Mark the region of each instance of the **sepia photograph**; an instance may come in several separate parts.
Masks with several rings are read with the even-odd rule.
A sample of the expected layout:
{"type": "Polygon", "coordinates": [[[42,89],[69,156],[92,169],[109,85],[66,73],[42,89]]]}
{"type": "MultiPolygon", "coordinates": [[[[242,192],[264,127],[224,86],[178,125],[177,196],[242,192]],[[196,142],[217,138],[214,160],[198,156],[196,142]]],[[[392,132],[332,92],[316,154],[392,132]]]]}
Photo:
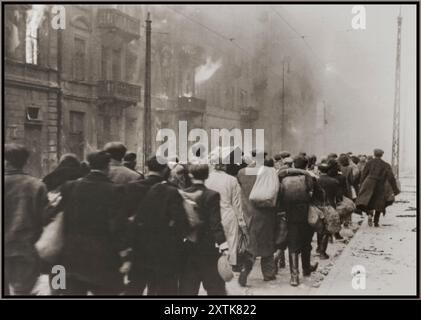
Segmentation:
{"type": "MultiPolygon", "coordinates": [[[[134,2],[34,2],[2,1],[2,175],[2,299],[72,299],[247,298],[257,297],[278,298],[419,298],[418,124],[419,116],[419,2],[312,2],[134,2]]],[[[251,299],[230,307],[228,302],[205,309],[166,301],[159,315],[258,315],[261,311],[251,299]]]]}

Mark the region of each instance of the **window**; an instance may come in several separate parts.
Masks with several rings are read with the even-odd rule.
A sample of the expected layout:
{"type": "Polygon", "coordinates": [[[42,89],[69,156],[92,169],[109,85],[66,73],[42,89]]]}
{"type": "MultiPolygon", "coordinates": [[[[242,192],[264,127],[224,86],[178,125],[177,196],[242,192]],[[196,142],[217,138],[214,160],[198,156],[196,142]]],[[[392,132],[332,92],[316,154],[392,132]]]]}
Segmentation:
{"type": "Polygon", "coordinates": [[[113,80],[119,81],[120,79],[121,81],[121,50],[119,49],[113,51],[113,80]]]}
{"type": "Polygon", "coordinates": [[[74,61],[73,71],[74,79],[80,81],[85,80],[85,71],[86,49],[86,41],[82,39],[78,38],[74,38],[74,58],[73,63],[74,61]]]}
{"type": "Polygon", "coordinates": [[[82,112],[70,111],[70,132],[73,134],[78,134],[83,133],[84,123],[84,113],[82,112]]]}
{"type": "Polygon", "coordinates": [[[26,63],[33,64],[38,64],[39,52],[39,29],[37,28],[31,27],[31,25],[27,23],[26,36],[26,63]]]}
{"type": "Polygon", "coordinates": [[[31,64],[39,64],[39,38],[40,32],[39,32],[45,17],[45,5],[33,5],[31,10],[27,11],[26,22],[26,34],[25,45],[26,57],[25,62],[31,64]]]}

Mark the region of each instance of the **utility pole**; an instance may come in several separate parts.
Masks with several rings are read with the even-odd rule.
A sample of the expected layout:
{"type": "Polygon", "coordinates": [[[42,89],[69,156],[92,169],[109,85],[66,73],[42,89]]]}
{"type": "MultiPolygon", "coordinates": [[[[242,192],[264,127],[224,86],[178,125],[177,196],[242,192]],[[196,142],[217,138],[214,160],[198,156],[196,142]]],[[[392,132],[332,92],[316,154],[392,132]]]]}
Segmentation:
{"type": "Polygon", "coordinates": [[[393,128],[392,151],[392,159],[391,163],[393,172],[396,178],[399,178],[399,153],[400,131],[400,63],[401,41],[401,26],[402,22],[401,9],[397,21],[398,25],[397,36],[396,63],[395,76],[395,90],[394,105],[393,128]]]}
{"type": "Polygon", "coordinates": [[[147,13],[146,28],[146,42],[145,65],[145,77],[144,100],[144,127],[143,144],[144,154],[143,169],[145,173],[146,162],[151,155],[152,152],[151,147],[151,127],[152,123],[151,114],[151,27],[150,12],[147,13]]]}
{"type": "Polygon", "coordinates": [[[282,76],[282,96],[281,115],[281,149],[284,150],[285,148],[285,140],[286,142],[285,135],[286,132],[285,127],[285,59],[283,59],[282,76]]]}
{"type": "Polygon", "coordinates": [[[62,118],[63,114],[62,109],[62,100],[63,96],[62,85],[63,54],[62,50],[63,44],[63,35],[62,33],[63,31],[60,27],[57,31],[57,84],[58,88],[57,95],[57,135],[56,137],[57,141],[56,146],[57,164],[62,154],[62,118]]]}

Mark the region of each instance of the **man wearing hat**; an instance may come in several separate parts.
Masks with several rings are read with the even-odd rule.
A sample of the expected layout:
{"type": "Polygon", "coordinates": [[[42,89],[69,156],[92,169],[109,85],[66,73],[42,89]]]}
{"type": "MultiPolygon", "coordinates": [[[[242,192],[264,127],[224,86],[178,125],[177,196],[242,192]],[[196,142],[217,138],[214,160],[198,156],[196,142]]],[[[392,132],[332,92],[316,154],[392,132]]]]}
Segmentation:
{"type": "Polygon", "coordinates": [[[144,179],[144,177],[143,173],[136,170],[137,161],[137,157],[136,153],[132,152],[127,152],[123,159],[123,164],[125,167],[130,169],[135,172],[139,175],[139,178],[144,179]]]}
{"type": "Polygon", "coordinates": [[[65,227],[64,238],[65,245],[61,257],[60,264],[64,266],[66,271],[66,288],[63,293],[67,295],[86,295],[89,291],[96,295],[117,295],[123,290],[123,276],[118,269],[125,263],[123,253],[127,248],[126,234],[127,216],[121,212],[121,202],[123,195],[122,187],[114,184],[108,176],[110,160],[110,155],[104,151],[90,153],[87,157],[91,171],[83,178],[66,183],[61,187],[62,200],[61,205],[64,211],[64,222],[65,227]]]}
{"type": "Polygon", "coordinates": [[[375,149],[373,160],[368,161],[364,168],[361,177],[361,185],[359,194],[356,201],[357,208],[358,208],[368,213],[368,225],[372,227],[373,221],[373,210],[374,212],[374,226],[378,228],[379,224],[380,213],[385,213],[386,207],[393,203],[393,197],[400,193],[395,177],[393,174],[391,166],[383,160],[381,159],[384,153],[382,149],[375,149]]]}
{"type": "Polygon", "coordinates": [[[123,184],[129,183],[129,182],[138,180],[142,178],[138,173],[130,169],[123,165],[122,161],[126,153],[127,149],[123,143],[119,142],[109,142],[104,146],[104,150],[110,155],[111,159],[109,173],[109,177],[114,183],[123,184]]]}

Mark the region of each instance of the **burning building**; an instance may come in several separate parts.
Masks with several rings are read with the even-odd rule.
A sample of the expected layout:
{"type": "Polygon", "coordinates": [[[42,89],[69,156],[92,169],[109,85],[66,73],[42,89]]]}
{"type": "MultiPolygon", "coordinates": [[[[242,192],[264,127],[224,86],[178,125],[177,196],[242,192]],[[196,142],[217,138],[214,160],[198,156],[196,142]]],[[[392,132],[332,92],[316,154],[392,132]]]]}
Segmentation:
{"type": "MultiPolygon", "coordinates": [[[[240,128],[265,129],[265,147],[271,155],[285,148],[295,152],[305,149],[311,152],[313,123],[317,103],[314,82],[309,65],[283,39],[287,38],[285,28],[268,6],[256,6],[251,10],[249,6],[211,6],[121,5],[64,5],[65,25],[64,30],[56,30],[51,23],[53,16],[51,5],[9,5],[5,6],[6,49],[5,54],[5,120],[6,142],[23,143],[33,151],[28,172],[40,177],[53,168],[61,154],[73,152],[83,159],[90,150],[101,148],[108,141],[121,140],[142,159],[143,151],[143,112],[141,90],[145,72],[145,48],[142,28],[147,11],[151,12],[152,24],[151,65],[152,137],[162,128],[178,128],[178,121],[187,120],[189,128],[220,129],[240,128]]],[[[152,150],[156,149],[158,143],[152,140],[152,150]]]]}
{"type": "Polygon", "coordinates": [[[39,177],[52,169],[60,155],[68,152],[75,153],[81,159],[92,149],[101,148],[105,142],[112,140],[123,140],[133,150],[137,150],[137,122],[141,98],[140,55],[140,28],[141,6],[106,6],[70,5],[62,6],[65,20],[65,28],[56,30],[52,23],[53,14],[51,5],[5,5],[5,27],[7,31],[5,62],[5,120],[6,142],[16,142],[24,144],[32,150],[28,171],[39,177]]]}

